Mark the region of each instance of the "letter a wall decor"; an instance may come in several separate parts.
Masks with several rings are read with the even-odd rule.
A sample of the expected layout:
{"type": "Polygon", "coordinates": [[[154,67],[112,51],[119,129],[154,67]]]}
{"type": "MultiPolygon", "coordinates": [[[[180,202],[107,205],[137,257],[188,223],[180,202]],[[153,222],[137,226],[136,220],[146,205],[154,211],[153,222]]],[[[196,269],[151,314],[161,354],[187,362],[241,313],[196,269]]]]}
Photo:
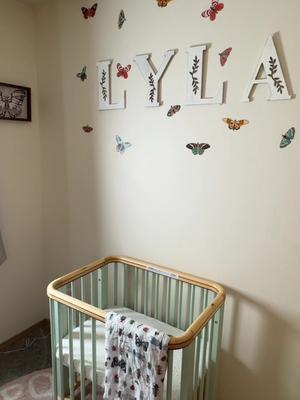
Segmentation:
{"type": "Polygon", "coordinates": [[[175,50],[169,50],[164,53],[163,60],[159,69],[156,73],[155,68],[150,64],[150,60],[151,54],[137,55],[134,59],[142,75],[145,80],[147,85],[147,89],[146,100],[145,106],[152,107],[156,107],[160,106],[160,83],[161,79],[167,68],[171,60],[174,56],[176,52],[175,50]]]}
{"type": "Polygon", "coordinates": [[[254,85],[263,84],[269,85],[268,86],[270,94],[269,100],[287,100],[291,98],[288,92],[286,82],[282,70],[280,63],[279,57],[275,46],[272,35],[268,37],[268,38],[265,44],[261,55],[260,56],[250,80],[246,88],[243,96],[242,101],[247,102],[251,101],[251,94],[254,85]],[[266,76],[265,78],[258,78],[258,75],[262,65],[266,76]]]}

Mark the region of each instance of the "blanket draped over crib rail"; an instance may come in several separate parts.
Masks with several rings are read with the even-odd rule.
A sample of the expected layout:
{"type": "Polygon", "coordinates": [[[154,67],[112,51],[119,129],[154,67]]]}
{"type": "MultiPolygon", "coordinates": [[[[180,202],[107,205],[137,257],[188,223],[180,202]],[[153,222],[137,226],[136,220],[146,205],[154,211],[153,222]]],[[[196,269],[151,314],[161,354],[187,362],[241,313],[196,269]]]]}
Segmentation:
{"type": "Polygon", "coordinates": [[[110,400],[120,398],[146,400],[157,400],[162,398],[164,377],[167,368],[168,344],[170,338],[166,333],[160,332],[155,329],[113,312],[109,312],[106,318],[105,349],[106,358],[105,361],[105,389],[104,400],[110,400]]]}
{"type": "Polygon", "coordinates": [[[2,240],[1,233],[0,234],[0,266],[6,259],[6,255],[3,242],[2,240]]]}

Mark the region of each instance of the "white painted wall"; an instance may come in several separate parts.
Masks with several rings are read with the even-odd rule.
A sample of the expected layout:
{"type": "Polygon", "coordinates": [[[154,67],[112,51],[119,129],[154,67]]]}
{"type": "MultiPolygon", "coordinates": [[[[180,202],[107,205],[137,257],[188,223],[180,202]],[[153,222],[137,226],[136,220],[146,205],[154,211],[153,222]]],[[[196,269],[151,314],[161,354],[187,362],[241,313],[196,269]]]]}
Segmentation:
{"type": "MultiPolygon", "coordinates": [[[[299,211],[300,189],[298,131],[294,143],[286,149],[279,149],[280,136],[291,126],[299,127],[299,99],[280,102],[266,102],[267,94],[264,88],[257,88],[254,102],[247,104],[240,101],[261,47],[269,34],[278,32],[277,45],[292,92],[298,94],[300,86],[297,38],[299,33],[297,0],[274,3],[270,0],[245,2],[224,0],[225,8],[212,24],[199,15],[211,2],[204,0],[174,0],[164,9],[157,8],[155,0],[117,0],[101,1],[94,20],[85,21],[80,14],[81,0],[55,0],[38,7],[36,16],[37,26],[43,185],[45,279],[51,279],[98,257],[113,254],[125,254],[166,265],[220,282],[228,291],[218,400],[297,400],[299,396],[300,321],[299,304],[299,211]],[[163,108],[144,108],[144,81],[134,64],[128,81],[113,78],[113,97],[118,100],[123,90],[127,90],[127,110],[97,112],[96,62],[110,58],[124,65],[132,62],[134,55],[152,51],[154,62],[158,65],[165,50],[179,48],[163,80],[163,108]],[[185,104],[185,83],[186,47],[198,44],[210,44],[206,90],[212,96],[221,81],[228,81],[226,105],[185,107],[172,119],[165,117],[170,104],[185,104]],[[222,117],[247,118],[251,123],[234,136],[222,121],[222,117]],[[191,141],[207,142],[212,146],[202,157],[195,157],[184,146],[191,141]],[[134,144],[123,157],[115,152],[115,138],[116,133],[134,144]],[[225,68],[219,66],[218,53],[229,46],[234,48],[225,68]],[[88,67],[89,80],[83,84],[74,76],[85,63],[88,67]],[[117,28],[117,17],[122,6],[128,18],[120,32],[117,28]],[[94,134],[87,136],[82,133],[81,126],[88,124],[94,126],[94,134]]],[[[1,197],[1,217],[4,233],[9,215],[1,197]]],[[[0,161],[13,163],[6,150],[0,161]]],[[[16,262],[13,278],[20,274],[20,262],[16,262]]],[[[30,213],[18,211],[19,218],[29,218],[30,213]]],[[[11,270],[5,265],[0,273],[8,275],[11,270]]],[[[36,260],[37,256],[27,245],[26,250],[36,260]]],[[[20,191],[12,200],[20,204],[20,191]]],[[[25,190],[35,193],[36,187],[31,191],[27,179],[25,190]]],[[[32,156],[22,173],[34,162],[32,156]]],[[[26,240],[31,242],[36,235],[35,231],[26,240]]],[[[15,141],[11,146],[11,155],[15,149],[15,141]]]]}
{"type": "Polygon", "coordinates": [[[35,50],[34,16],[31,8],[13,0],[8,1],[0,0],[0,7],[2,11],[0,15],[0,46],[1,50],[0,69],[0,81],[32,87],[32,122],[14,122],[0,121],[0,227],[7,254],[7,259],[0,267],[0,314],[1,318],[0,335],[0,343],[15,335],[45,317],[45,292],[42,286],[43,262],[41,254],[42,240],[41,186],[40,149],[38,104],[36,58],[35,50]]]}

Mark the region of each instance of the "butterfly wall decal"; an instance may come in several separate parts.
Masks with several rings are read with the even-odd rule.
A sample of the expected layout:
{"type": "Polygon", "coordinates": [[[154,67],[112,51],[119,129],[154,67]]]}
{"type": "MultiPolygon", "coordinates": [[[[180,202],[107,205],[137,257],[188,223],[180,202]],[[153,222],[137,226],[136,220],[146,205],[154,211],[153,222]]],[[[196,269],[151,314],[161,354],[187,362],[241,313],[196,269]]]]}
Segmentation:
{"type": "Polygon", "coordinates": [[[123,66],[119,63],[117,65],[117,71],[118,69],[117,76],[118,77],[124,77],[122,78],[127,79],[128,77],[128,72],[130,71],[131,67],[131,65],[130,64],[125,67],[121,67],[123,66]]]}
{"type": "Polygon", "coordinates": [[[166,7],[171,0],[155,0],[157,1],[157,5],[160,7],[166,7]]]}
{"type": "Polygon", "coordinates": [[[85,133],[90,133],[94,130],[93,129],[91,126],[87,125],[83,126],[82,128],[85,133]]]}
{"type": "Polygon", "coordinates": [[[87,75],[86,71],[87,67],[85,65],[82,69],[82,71],[76,74],[76,77],[81,79],[82,83],[83,82],[87,79],[87,75]]]}
{"type": "Polygon", "coordinates": [[[219,12],[224,9],[224,5],[223,3],[219,3],[219,0],[212,0],[212,2],[210,8],[206,10],[201,13],[202,17],[209,17],[211,21],[213,21],[215,20],[218,13],[219,12]]]}
{"type": "Polygon", "coordinates": [[[221,66],[224,66],[227,61],[228,58],[231,53],[232,49],[231,47],[228,48],[223,51],[224,52],[219,53],[220,58],[220,62],[221,66]]]}
{"type": "Polygon", "coordinates": [[[249,121],[244,119],[242,120],[235,120],[228,118],[223,118],[223,120],[228,126],[228,128],[234,131],[238,130],[243,126],[249,124],[249,121]]]}
{"type": "Polygon", "coordinates": [[[81,7],[81,9],[84,19],[86,19],[91,18],[95,16],[98,4],[96,2],[91,8],[83,7],[81,7]]]}
{"type": "Polygon", "coordinates": [[[178,112],[180,111],[181,107],[180,105],[174,105],[176,106],[171,106],[167,114],[168,117],[170,117],[174,115],[178,112]]]}
{"type": "Polygon", "coordinates": [[[296,128],[292,127],[283,135],[280,143],[280,148],[283,148],[289,145],[294,138],[295,134],[295,129],[296,128]]]}
{"type": "Polygon", "coordinates": [[[202,155],[206,149],[210,148],[210,145],[205,143],[190,143],[186,145],[187,148],[191,150],[194,155],[202,155]]]}
{"type": "Polygon", "coordinates": [[[117,152],[120,152],[120,154],[123,154],[127,148],[131,147],[132,145],[132,144],[128,142],[124,142],[121,138],[120,136],[116,135],[116,140],[117,144],[116,149],[117,152]]]}
{"type": "Polygon", "coordinates": [[[122,9],[119,14],[118,23],[118,28],[121,29],[123,25],[126,20],[125,14],[123,9],[122,9]]]}

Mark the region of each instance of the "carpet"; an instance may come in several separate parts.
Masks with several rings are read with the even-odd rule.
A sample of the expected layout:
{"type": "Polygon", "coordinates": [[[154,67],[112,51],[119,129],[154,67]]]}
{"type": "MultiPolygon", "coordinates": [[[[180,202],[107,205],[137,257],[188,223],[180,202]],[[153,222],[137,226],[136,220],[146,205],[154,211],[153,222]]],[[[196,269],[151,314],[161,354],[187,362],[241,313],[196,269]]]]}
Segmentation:
{"type": "Polygon", "coordinates": [[[45,370],[36,371],[28,375],[19,378],[1,387],[0,388],[0,400],[52,400],[52,380],[51,369],[43,369],[45,370]]]}

